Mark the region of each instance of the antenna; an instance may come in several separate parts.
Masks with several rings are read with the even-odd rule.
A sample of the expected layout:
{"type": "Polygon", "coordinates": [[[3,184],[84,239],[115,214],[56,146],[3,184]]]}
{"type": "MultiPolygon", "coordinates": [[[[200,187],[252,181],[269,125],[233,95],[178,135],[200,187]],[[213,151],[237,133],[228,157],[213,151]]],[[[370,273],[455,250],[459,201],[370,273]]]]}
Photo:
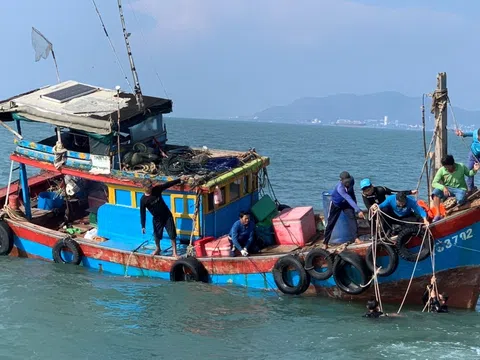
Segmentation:
{"type": "Polygon", "coordinates": [[[60,80],[58,68],[55,55],[53,48],[53,44],[45,38],[45,36],[32,26],[32,31],[31,35],[32,41],[32,45],[35,51],[35,61],[38,62],[42,58],[46,59],[51,51],[53,59],[55,65],[58,84],[60,80]]]}
{"type": "Polygon", "coordinates": [[[134,63],[129,41],[128,39],[131,33],[127,33],[126,28],[121,0],[118,0],[118,5],[123,32],[127,50],[128,55],[134,82],[134,89],[137,103],[139,110],[144,110],[144,105],[143,98],[140,86],[137,72],[134,63]]]}

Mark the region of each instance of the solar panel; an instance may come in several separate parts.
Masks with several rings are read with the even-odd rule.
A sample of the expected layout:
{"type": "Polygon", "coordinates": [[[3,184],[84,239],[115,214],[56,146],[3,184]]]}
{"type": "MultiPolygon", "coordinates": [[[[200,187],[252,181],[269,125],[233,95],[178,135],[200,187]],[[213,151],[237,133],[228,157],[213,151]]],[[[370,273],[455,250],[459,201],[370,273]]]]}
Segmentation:
{"type": "Polygon", "coordinates": [[[94,92],[98,89],[87,85],[80,84],[76,84],[47,94],[41,95],[42,99],[43,98],[57,102],[62,103],[78,97],[86,95],[94,92]]]}

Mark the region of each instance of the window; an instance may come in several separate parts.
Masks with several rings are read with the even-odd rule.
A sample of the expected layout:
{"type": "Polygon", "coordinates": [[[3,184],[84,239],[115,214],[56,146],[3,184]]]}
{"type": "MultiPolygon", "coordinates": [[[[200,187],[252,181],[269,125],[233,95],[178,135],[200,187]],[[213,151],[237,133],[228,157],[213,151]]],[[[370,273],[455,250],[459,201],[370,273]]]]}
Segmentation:
{"type": "Polygon", "coordinates": [[[243,178],[243,194],[248,194],[249,192],[250,186],[249,181],[250,177],[251,176],[247,175],[243,178]]]}
{"type": "Polygon", "coordinates": [[[258,189],[258,176],[257,174],[253,174],[252,177],[252,191],[254,191],[258,189]]]}
{"type": "Polygon", "coordinates": [[[222,202],[218,203],[220,204],[215,204],[215,194],[214,196],[215,190],[212,192],[208,194],[207,201],[207,211],[213,211],[214,209],[219,207],[225,204],[226,202],[226,200],[225,195],[226,197],[225,187],[221,187],[220,190],[221,190],[222,198],[222,202]]]}
{"type": "Polygon", "coordinates": [[[230,202],[234,201],[240,198],[241,179],[238,179],[233,182],[229,184],[230,200],[230,202]]]}
{"type": "Polygon", "coordinates": [[[207,211],[213,211],[214,207],[214,197],[213,193],[209,193],[207,197],[207,211]]]}
{"type": "Polygon", "coordinates": [[[220,188],[221,190],[222,197],[222,201],[218,204],[217,203],[217,207],[224,205],[226,202],[226,191],[225,186],[224,186],[220,188]]]}

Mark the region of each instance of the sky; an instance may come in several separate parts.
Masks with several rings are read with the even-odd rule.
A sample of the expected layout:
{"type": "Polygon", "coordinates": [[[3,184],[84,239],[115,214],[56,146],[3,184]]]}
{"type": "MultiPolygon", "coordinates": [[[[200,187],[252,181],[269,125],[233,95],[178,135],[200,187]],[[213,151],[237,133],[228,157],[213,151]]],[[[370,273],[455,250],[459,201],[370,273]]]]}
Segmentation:
{"type": "MultiPolygon", "coordinates": [[[[225,118],[252,114],[271,106],[288,104],[301,97],[319,97],[340,93],[364,94],[385,91],[397,91],[409,96],[419,97],[435,88],[437,72],[447,71],[449,93],[453,105],[472,110],[480,110],[480,70],[478,60],[480,56],[480,22],[480,0],[402,0],[228,0],[122,0],[133,53],[143,93],[147,95],[172,98],[174,106],[173,116],[203,118],[225,118]]],[[[51,57],[36,62],[31,42],[31,26],[35,27],[52,42],[58,63],[61,80],[76,80],[84,83],[110,88],[120,85],[124,91],[130,91],[103,30],[92,1],[50,0],[3,1],[0,16],[0,32],[2,36],[0,95],[1,100],[38,87],[56,83],[55,69],[51,57]]],[[[95,0],[124,70],[132,83],[116,0],[95,0]]]]}

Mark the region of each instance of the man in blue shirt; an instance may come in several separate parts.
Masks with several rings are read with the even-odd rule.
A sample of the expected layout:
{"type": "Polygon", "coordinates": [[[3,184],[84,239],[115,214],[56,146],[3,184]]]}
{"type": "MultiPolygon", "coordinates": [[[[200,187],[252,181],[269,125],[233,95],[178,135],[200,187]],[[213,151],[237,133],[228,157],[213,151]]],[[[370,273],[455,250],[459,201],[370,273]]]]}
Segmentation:
{"type": "MultiPolygon", "coordinates": [[[[351,217],[357,213],[360,218],[365,219],[364,215],[360,208],[358,207],[354,191],[354,180],[347,171],[343,171],[340,175],[340,180],[333,191],[331,197],[331,201],[327,223],[325,231],[324,248],[327,249],[335,225],[342,212],[351,217]]],[[[356,235],[356,242],[361,242],[356,235]]]]}
{"type": "Polygon", "coordinates": [[[400,192],[395,195],[391,195],[387,197],[385,201],[378,205],[374,203],[373,208],[377,207],[395,219],[401,221],[396,221],[389,218],[385,220],[390,224],[397,223],[401,223],[402,220],[405,221],[417,222],[417,216],[423,218],[424,225],[428,226],[429,224],[425,210],[421,207],[420,207],[415,199],[409,196],[407,196],[405,192],[400,192]]]}
{"type": "MultiPolygon", "coordinates": [[[[467,132],[465,133],[460,130],[456,130],[456,135],[463,137],[472,137],[473,139],[470,149],[469,158],[468,156],[467,166],[469,170],[473,169],[475,163],[480,163],[480,128],[472,132],[467,132]]],[[[474,177],[467,177],[467,183],[468,191],[471,192],[475,190],[474,181],[474,177]]]]}
{"type": "Polygon", "coordinates": [[[250,251],[252,254],[258,250],[254,243],[254,235],[255,225],[253,221],[251,221],[249,214],[245,212],[240,212],[239,216],[239,220],[234,223],[229,234],[229,241],[233,244],[232,249],[232,255],[236,249],[244,256],[248,256],[250,251]]]}

